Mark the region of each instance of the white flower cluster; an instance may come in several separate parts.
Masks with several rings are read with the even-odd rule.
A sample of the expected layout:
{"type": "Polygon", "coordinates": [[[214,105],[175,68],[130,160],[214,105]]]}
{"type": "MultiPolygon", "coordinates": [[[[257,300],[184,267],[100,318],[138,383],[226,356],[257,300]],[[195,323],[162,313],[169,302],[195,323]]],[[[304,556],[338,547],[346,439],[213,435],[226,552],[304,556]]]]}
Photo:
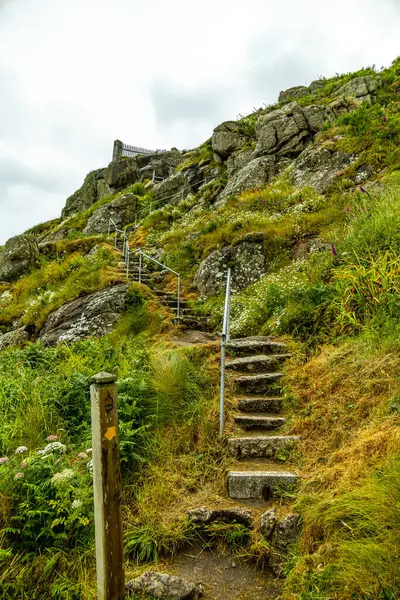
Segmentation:
{"type": "Polygon", "coordinates": [[[58,473],[57,473],[52,477],[51,482],[55,485],[59,485],[67,482],[74,478],[75,475],[73,469],[69,469],[67,468],[62,471],[58,473]]]}
{"type": "Polygon", "coordinates": [[[274,329],[279,328],[284,311],[285,298],[294,290],[300,290],[306,287],[305,276],[300,272],[306,260],[302,259],[295,262],[275,273],[267,275],[232,298],[232,308],[231,335],[240,335],[245,334],[259,324],[260,321],[265,321],[268,310],[268,296],[271,289],[275,288],[277,293],[282,299],[282,307],[275,299],[275,312],[271,324],[274,329]]]}
{"type": "Polygon", "coordinates": [[[19,447],[15,450],[15,454],[21,454],[28,451],[28,448],[25,446],[21,446],[19,447]]]}
{"type": "Polygon", "coordinates": [[[43,455],[48,455],[54,452],[61,454],[65,453],[66,449],[66,446],[60,442],[56,441],[51,443],[50,443],[43,449],[38,451],[38,454],[43,455]]]}

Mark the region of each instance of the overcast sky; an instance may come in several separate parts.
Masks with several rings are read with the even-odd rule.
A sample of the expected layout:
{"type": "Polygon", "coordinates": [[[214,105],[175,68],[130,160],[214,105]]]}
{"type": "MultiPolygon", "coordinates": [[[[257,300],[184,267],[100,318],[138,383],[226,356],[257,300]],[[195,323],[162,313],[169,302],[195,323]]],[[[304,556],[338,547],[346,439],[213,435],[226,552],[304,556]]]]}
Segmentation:
{"type": "Polygon", "coordinates": [[[310,82],[320,76],[328,76],[370,65],[388,66],[399,53],[400,0],[289,0],[202,0],[198,3],[181,0],[0,0],[0,243],[40,222],[59,216],[66,198],[80,186],[86,172],[109,164],[114,139],[149,148],[194,147],[209,137],[217,123],[252,111],[253,107],[274,103],[281,89],[310,82]]]}

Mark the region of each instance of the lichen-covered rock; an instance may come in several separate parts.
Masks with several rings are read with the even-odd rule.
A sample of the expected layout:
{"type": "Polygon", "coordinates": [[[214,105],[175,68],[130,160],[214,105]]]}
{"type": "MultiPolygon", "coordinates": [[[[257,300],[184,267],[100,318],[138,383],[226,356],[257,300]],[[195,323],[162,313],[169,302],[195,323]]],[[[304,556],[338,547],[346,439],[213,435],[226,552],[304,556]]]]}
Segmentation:
{"type": "Polygon", "coordinates": [[[277,521],[276,514],[274,509],[270,509],[264,513],[261,517],[260,522],[260,530],[265,539],[269,540],[273,534],[277,521]]]}
{"type": "Polygon", "coordinates": [[[278,100],[279,102],[283,102],[300,98],[306,96],[310,93],[309,88],[305,86],[296,86],[280,92],[278,100]]]}
{"type": "Polygon", "coordinates": [[[182,154],[176,149],[172,149],[171,151],[159,152],[149,155],[140,155],[128,158],[124,157],[112,162],[107,169],[106,174],[106,181],[111,189],[117,190],[121,190],[134,183],[142,179],[151,178],[154,170],[155,176],[164,178],[168,177],[171,173],[182,160],[182,154]]]}
{"type": "Polygon", "coordinates": [[[237,151],[231,154],[226,163],[227,169],[227,174],[229,178],[245,167],[248,163],[254,159],[254,148],[245,148],[247,149],[237,151]]]}
{"type": "MultiPolygon", "coordinates": [[[[179,172],[172,175],[154,186],[154,193],[157,199],[165,199],[165,203],[171,204],[175,204],[186,198],[192,191],[187,178],[184,173],[179,172]]],[[[162,206],[161,202],[159,206],[162,206]]]]}
{"type": "Polygon", "coordinates": [[[300,154],[312,139],[314,134],[322,128],[324,122],[332,118],[333,114],[329,108],[311,105],[303,109],[295,102],[291,102],[280,109],[275,110],[263,115],[259,118],[256,125],[257,143],[255,151],[257,155],[272,154],[291,157],[300,154]]]}
{"type": "MultiPolygon", "coordinates": [[[[174,149],[169,152],[155,154],[150,157],[151,159],[149,163],[139,167],[139,171],[141,178],[152,178],[154,173],[154,177],[165,179],[174,173],[176,168],[181,161],[182,163],[182,154],[176,149],[174,149]]],[[[138,159],[139,166],[142,159],[138,159]]]]}
{"type": "Polygon", "coordinates": [[[344,113],[350,112],[354,110],[359,106],[356,100],[350,97],[342,97],[337,98],[330,103],[329,107],[332,111],[335,117],[337,117],[344,113]]]}
{"type": "Polygon", "coordinates": [[[40,249],[42,245],[47,243],[50,242],[57,242],[65,239],[68,238],[69,232],[74,230],[70,230],[61,228],[55,231],[53,231],[38,239],[39,250],[40,249]]]}
{"type": "Polygon", "coordinates": [[[19,235],[8,239],[0,253],[0,281],[6,281],[10,282],[15,280],[37,266],[39,258],[39,251],[37,243],[35,239],[32,235],[19,235]]]}
{"type": "Polygon", "coordinates": [[[271,540],[271,544],[274,550],[270,558],[270,565],[275,575],[279,577],[283,576],[284,570],[284,564],[289,554],[291,548],[297,540],[301,530],[301,516],[291,513],[287,515],[276,524],[271,540]]]}
{"type": "Polygon", "coordinates": [[[339,178],[343,169],[350,164],[353,157],[342,152],[332,152],[329,150],[321,147],[309,146],[297,159],[294,164],[294,167],[290,175],[292,183],[297,187],[311,186],[320,193],[324,193],[328,187],[339,178]]]}
{"type": "Polygon", "coordinates": [[[217,199],[216,206],[223,205],[230,196],[238,194],[246,190],[264,186],[267,183],[279,172],[279,164],[274,156],[265,156],[254,159],[244,167],[233,177],[228,182],[228,183],[217,199]]]}
{"type": "Polygon", "coordinates": [[[233,292],[240,290],[257,280],[265,274],[267,268],[264,251],[263,240],[264,238],[262,234],[250,234],[234,244],[212,252],[207,258],[202,261],[194,278],[194,282],[203,296],[207,296],[216,295],[222,293],[226,284],[227,268],[231,267],[231,287],[233,292]]]}
{"type": "Polygon", "coordinates": [[[305,146],[305,140],[309,135],[308,126],[302,109],[297,103],[292,102],[280,109],[268,113],[260,117],[257,122],[256,127],[257,140],[256,151],[257,155],[268,154],[293,155],[299,154],[305,146]]]}
{"type": "Polygon", "coordinates": [[[120,228],[134,221],[136,212],[139,210],[138,201],[137,197],[133,194],[126,194],[105,205],[101,206],[91,215],[83,232],[86,235],[105,233],[108,231],[110,217],[118,227],[120,228]]]}
{"type": "Polygon", "coordinates": [[[325,85],[324,80],[315,80],[308,86],[296,86],[280,92],[278,100],[279,102],[283,102],[292,101],[305,96],[312,94],[325,85]]]}
{"type": "Polygon", "coordinates": [[[242,148],[246,144],[247,139],[240,130],[240,124],[234,121],[226,121],[214,129],[212,139],[212,148],[215,154],[225,161],[233,152],[242,148]]]}
{"type": "Polygon", "coordinates": [[[371,96],[374,95],[382,84],[381,78],[374,75],[368,75],[355,78],[339,88],[335,93],[334,96],[352,97],[356,98],[360,102],[365,102],[371,103],[372,99],[371,96]]]}
{"type": "Polygon", "coordinates": [[[21,345],[29,341],[29,334],[25,327],[22,327],[15,330],[8,332],[4,334],[0,335],[0,351],[8,347],[21,345]]]}
{"type": "Polygon", "coordinates": [[[176,576],[164,573],[153,571],[149,571],[130,581],[126,585],[128,592],[137,593],[142,593],[154,598],[161,600],[197,600],[203,596],[203,591],[200,585],[190,582],[176,576]]]}
{"type": "Polygon", "coordinates": [[[333,112],[329,107],[316,105],[311,105],[303,108],[303,113],[310,131],[312,134],[319,132],[323,127],[325,123],[333,120],[335,116],[333,112]]]}
{"type": "Polygon", "coordinates": [[[225,523],[234,523],[234,522],[242,524],[247,527],[252,527],[253,523],[253,518],[251,510],[238,507],[236,508],[227,508],[211,509],[202,506],[198,508],[189,510],[188,513],[189,519],[193,522],[199,525],[209,525],[214,522],[217,521],[225,523]]]}
{"type": "Polygon", "coordinates": [[[60,342],[72,342],[94,336],[99,337],[111,332],[114,326],[125,310],[125,303],[129,285],[120,285],[110,287],[71,302],[51,313],[39,337],[40,341],[48,345],[54,345],[60,342]]]}
{"type": "Polygon", "coordinates": [[[66,204],[62,212],[62,219],[66,219],[73,214],[85,210],[101,198],[108,195],[112,192],[106,180],[106,169],[102,168],[91,172],[86,176],[83,184],[80,189],[79,189],[66,200],[66,204]]]}

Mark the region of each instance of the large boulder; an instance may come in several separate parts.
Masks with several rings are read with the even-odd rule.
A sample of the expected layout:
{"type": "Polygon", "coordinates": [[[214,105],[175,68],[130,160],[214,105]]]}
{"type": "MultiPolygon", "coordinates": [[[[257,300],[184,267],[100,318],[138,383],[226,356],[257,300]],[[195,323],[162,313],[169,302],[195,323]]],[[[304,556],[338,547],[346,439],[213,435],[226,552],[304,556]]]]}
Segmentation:
{"type": "Polygon", "coordinates": [[[179,172],[172,175],[156,185],[153,188],[156,199],[161,201],[158,206],[162,206],[161,200],[165,200],[165,203],[172,204],[178,203],[189,195],[192,191],[187,178],[184,173],[179,172]]]}
{"type": "Polygon", "coordinates": [[[133,194],[127,194],[119,197],[113,201],[100,207],[91,215],[83,232],[86,235],[105,233],[108,231],[110,217],[112,219],[119,229],[135,220],[135,215],[139,209],[138,198],[133,194]]]}
{"type": "Polygon", "coordinates": [[[353,157],[342,152],[333,152],[327,149],[313,146],[309,146],[297,159],[294,164],[294,167],[290,175],[293,185],[300,188],[306,186],[310,186],[320,193],[324,193],[330,185],[340,178],[342,170],[348,166],[352,161],[353,157]]]}
{"type": "Polygon", "coordinates": [[[306,96],[310,93],[309,88],[305,86],[296,86],[280,92],[278,100],[280,102],[285,102],[289,100],[294,100],[306,96]]]}
{"type": "Polygon", "coordinates": [[[103,336],[111,331],[125,310],[125,304],[129,286],[122,284],[107,288],[71,302],[51,313],[40,335],[39,340],[48,345],[54,345],[60,342],[74,342],[81,339],[103,336]]]}
{"type": "Polygon", "coordinates": [[[324,87],[325,83],[324,80],[315,80],[308,86],[296,86],[280,92],[278,100],[280,102],[285,102],[292,101],[316,92],[320,88],[324,87]]]}
{"type": "Polygon", "coordinates": [[[112,191],[106,180],[107,169],[103,168],[91,172],[86,176],[83,184],[80,189],[79,189],[66,200],[66,204],[62,212],[62,218],[63,220],[74,214],[85,210],[100,199],[105,196],[109,195],[112,191]]]}
{"type": "Polygon", "coordinates": [[[381,87],[382,83],[380,76],[370,75],[354,78],[342,86],[335,92],[334,96],[353,97],[358,101],[372,103],[372,95],[376,94],[377,90],[381,87]]]}
{"type": "Polygon", "coordinates": [[[201,263],[194,278],[194,282],[203,296],[207,296],[218,295],[224,291],[226,283],[226,275],[229,266],[231,269],[231,286],[232,292],[240,290],[252,283],[256,281],[265,274],[267,268],[263,243],[264,238],[263,234],[249,234],[234,244],[214,251],[201,263]]]}
{"type": "Polygon", "coordinates": [[[37,266],[39,259],[39,251],[37,243],[35,239],[32,235],[18,235],[8,240],[0,252],[0,281],[6,281],[10,282],[15,280],[37,266]]]}
{"type": "Polygon", "coordinates": [[[227,169],[227,173],[229,178],[245,167],[248,163],[254,159],[254,150],[251,148],[245,148],[247,149],[237,151],[232,154],[228,159],[226,163],[227,169]]]}
{"type": "Polygon", "coordinates": [[[334,117],[333,113],[329,108],[322,106],[312,105],[303,109],[295,102],[291,102],[280,109],[272,111],[261,116],[258,120],[256,125],[257,143],[255,151],[257,155],[274,154],[281,156],[295,157],[303,151],[306,146],[312,141],[314,134],[318,132],[322,127],[324,122],[334,117]]]}
{"type": "Polygon", "coordinates": [[[221,124],[214,129],[212,139],[212,149],[221,159],[225,160],[235,151],[241,149],[245,144],[247,140],[246,136],[244,136],[240,129],[240,125],[234,121],[228,121],[221,124]]]}
{"type": "Polygon", "coordinates": [[[176,576],[164,573],[153,571],[149,571],[136,578],[128,582],[126,586],[128,593],[137,593],[161,600],[197,600],[203,596],[203,591],[200,585],[190,582],[176,576]]]}
{"type": "Polygon", "coordinates": [[[142,179],[148,178],[152,178],[153,171],[155,171],[155,176],[165,178],[169,176],[176,168],[179,163],[182,162],[182,154],[175,148],[170,151],[162,152],[146,155],[138,155],[134,157],[123,157],[111,163],[107,169],[106,180],[109,186],[115,190],[120,190],[142,179]]]}
{"type": "Polygon", "coordinates": [[[216,206],[222,205],[230,196],[238,194],[246,190],[264,186],[267,183],[279,172],[279,164],[275,156],[265,156],[254,159],[244,167],[233,177],[229,181],[225,188],[219,196],[217,201],[216,206]]]}
{"type": "Polygon", "coordinates": [[[13,346],[17,346],[22,345],[28,341],[29,341],[29,334],[25,327],[22,327],[15,330],[8,332],[4,334],[0,335],[0,351],[6,348],[13,346]]]}

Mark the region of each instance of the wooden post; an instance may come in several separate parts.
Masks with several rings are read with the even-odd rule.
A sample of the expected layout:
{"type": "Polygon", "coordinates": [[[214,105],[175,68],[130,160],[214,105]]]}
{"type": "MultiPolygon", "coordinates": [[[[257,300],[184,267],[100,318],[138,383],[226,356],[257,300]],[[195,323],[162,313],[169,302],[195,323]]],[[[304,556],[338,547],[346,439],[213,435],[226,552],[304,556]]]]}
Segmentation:
{"type": "Polygon", "coordinates": [[[91,378],[91,404],[94,493],[95,534],[97,578],[97,600],[122,600],[125,596],[122,519],[121,514],[121,481],[118,424],[117,387],[115,383],[116,377],[105,372],[101,372],[91,378]]]}

